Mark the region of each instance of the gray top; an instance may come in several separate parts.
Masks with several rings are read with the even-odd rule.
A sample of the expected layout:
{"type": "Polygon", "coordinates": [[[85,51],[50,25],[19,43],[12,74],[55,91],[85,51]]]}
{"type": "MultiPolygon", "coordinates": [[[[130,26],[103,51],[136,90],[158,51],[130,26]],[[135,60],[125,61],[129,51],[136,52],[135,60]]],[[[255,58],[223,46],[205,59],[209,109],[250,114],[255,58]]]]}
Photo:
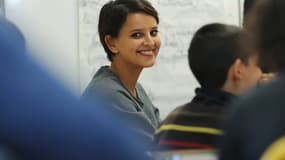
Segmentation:
{"type": "Polygon", "coordinates": [[[154,132],[159,125],[159,110],[154,107],[142,86],[138,83],[136,84],[137,98],[132,95],[123,84],[117,75],[112,72],[109,66],[102,66],[97,72],[87,87],[83,94],[83,97],[87,97],[92,98],[95,94],[99,94],[105,96],[112,101],[112,106],[115,110],[120,112],[124,116],[123,118],[136,125],[136,131],[143,136],[147,140],[152,141],[154,132]]]}

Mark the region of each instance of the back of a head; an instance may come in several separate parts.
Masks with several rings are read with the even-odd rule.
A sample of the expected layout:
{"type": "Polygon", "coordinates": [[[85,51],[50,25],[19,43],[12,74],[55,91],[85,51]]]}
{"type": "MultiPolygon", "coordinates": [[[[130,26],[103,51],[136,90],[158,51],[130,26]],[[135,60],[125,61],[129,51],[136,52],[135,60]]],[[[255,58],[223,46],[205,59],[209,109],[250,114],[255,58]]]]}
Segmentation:
{"type": "Polygon", "coordinates": [[[249,13],[252,8],[254,4],[254,2],[255,4],[257,0],[244,0],[243,11],[243,15],[245,18],[248,13],[249,13]]]}
{"type": "Polygon", "coordinates": [[[246,41],[247,47],[252,50],[256,50],[259,54],[260,62],[261,65],[267,68],[272,72],[280,72],[285,70],[285,10],[285,0],[260,0],[255,5],[250,13],[245,25],[245,29],[247,34],[246,41]]]}
{"type": "Polygon", "coordinates": [[[251,44],[246,47],[256,49],[259,54],[260,59],[260,63],[267,68],[272,72],[279,72],[285,70],[285,9],[285,0],[264,0],[262,1],[258,1],[250,13],[248,18],[245,24],[245,27],[249,35],[247,40],[252,43],[247,44],[251,44]]]}
{"type": "MultiPolygon", "coordinates": [[[[244,0],[243,20],[243,22],[244,26],[246,21],[248,21],[245,19],[247,19],[252,8],[254,7],[255,3],[257,3],[258,0],[244,0]]],[[[263,73],[267,73],[271,71],[270,70],[264,66],[260,66],[262,70],[263,73]]],[[[249,44],[245,44],[246,46],[249,44]]],[[[245,49],[244,47],[243,49],[245,49]]]]}
{"type": "Polygon", "coordinates": [[[5,48],[1,48],[1,51],[5,54],[3,51],[6,50],[12,50],[16,52],[22,52],[22,54],[24,50],[26,50],[25,44],[25,40],[23,35],[20,31],[17,26],[7,20],[3,17],[0,17],[0,35],[1,47],[4,47],[5,45],[5,48]]]}
{"type": "Polygon", "coordinates": [[[240,28],[235,26],[217,23],[211,23],[203,26],[195,33],[188,50],[188,61],[191,69],[194,75],[200,84],[203,88],[216,89],[220,89],[224,84],[226,80],[229,69],[234,62],[239,56],[240,51],[239,40],[240,32],[241,32],[240,28]]]}

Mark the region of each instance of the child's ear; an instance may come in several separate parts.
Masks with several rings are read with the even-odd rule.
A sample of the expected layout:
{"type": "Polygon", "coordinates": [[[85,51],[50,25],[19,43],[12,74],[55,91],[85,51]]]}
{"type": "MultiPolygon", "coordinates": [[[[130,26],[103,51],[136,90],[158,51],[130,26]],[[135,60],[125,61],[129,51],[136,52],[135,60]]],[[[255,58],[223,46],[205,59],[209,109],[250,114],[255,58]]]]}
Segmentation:
{"type": "Polygon", "coordinates": [[[231,67],[231,69],[232,75],[234,79],[239,80],[243,78],[244,66],[245,68],[244,64],[245,65],[241,60],[241,58],[240,60],[239,58],[235,60],[231,67]]]}
{"type": "Polygon", "coordinates": [[[117,54],[119,52],[116,46],[116,40],[112,37],[110,35],[106,35],[104,38],[104,40],[106,44],[109,49],[110,50],[115,54],[117,54]]]}

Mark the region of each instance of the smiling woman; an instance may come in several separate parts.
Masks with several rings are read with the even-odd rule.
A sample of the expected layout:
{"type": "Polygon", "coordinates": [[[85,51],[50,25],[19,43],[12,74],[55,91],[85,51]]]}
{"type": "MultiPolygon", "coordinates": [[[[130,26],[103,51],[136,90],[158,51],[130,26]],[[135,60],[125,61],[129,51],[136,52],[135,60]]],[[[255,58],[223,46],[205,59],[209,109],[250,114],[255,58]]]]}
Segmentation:
{"type": "Polygon", "coordinates": [[[141,73],[144,68],[153,66],[160,48],[160,37],[158,33],[158,26],[159,20],[157,12],[149,2],[145,0],[115,0],[105,4],[100,11],[98,29],[101,43],[110,61],[110,66],[104,66],[99,69],[91,81],[83,94],[83,98],[91,100],[94,96],[98,94],[107,99],[113,104],[111,110],[120,115],[122,119],[131,123],[136,133],[149,145],[151,144],[154,132],[154,130],[159,126],[159,111],[153,105],[143,88],[137,81],[141,73]]]}
{"type": "MultiPolygon", "coordinates": [[[[116,72],[120,72],[120,68],[124,65],[126,69],[127,68],[131,69],[138,75],[144,67],[151,67],[154,63],[160,47],[160,38],[158,34],[157,23],[154,17],[141,13],[132,13],[127,16],[127,20],[123,25],[118,36],[119,37],[112,37],[109,35],[106,36],[104,40],[105,40],[108,47],[112,52],[113,54],[111,67],[112,71],[116,72]]],[[[135,90],[129,86],[128,90],[132,92],[135,97],[135,90]]],[[[131,76],[131,77],[138,78],[138,77],[131,76]]]]}

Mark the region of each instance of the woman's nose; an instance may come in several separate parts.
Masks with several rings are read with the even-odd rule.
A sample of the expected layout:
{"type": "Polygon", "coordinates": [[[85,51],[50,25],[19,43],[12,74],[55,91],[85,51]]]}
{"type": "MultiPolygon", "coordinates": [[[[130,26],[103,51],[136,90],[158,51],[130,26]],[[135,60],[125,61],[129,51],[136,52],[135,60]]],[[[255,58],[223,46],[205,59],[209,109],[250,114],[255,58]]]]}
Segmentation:
{"type": "Polygon", "coordinates": [[[144,43],[142,44],[147,45],[153,45],[154,43],[154,38],[153,40],[154,36],[153,38],[149,33],[144,39],[144,43]]]}

